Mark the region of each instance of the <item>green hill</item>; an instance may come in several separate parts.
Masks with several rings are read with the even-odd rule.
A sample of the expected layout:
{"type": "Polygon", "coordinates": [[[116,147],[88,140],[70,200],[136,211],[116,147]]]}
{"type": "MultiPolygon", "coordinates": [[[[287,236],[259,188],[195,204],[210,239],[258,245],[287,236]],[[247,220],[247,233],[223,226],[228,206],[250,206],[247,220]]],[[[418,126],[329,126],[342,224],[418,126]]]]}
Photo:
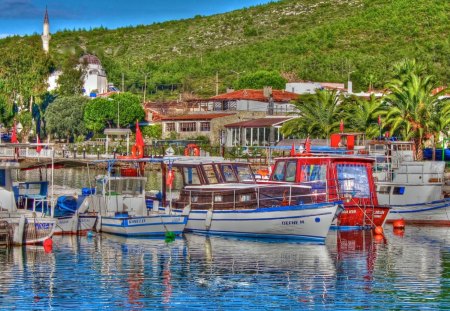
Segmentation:
{"type": "MultiPolygon", "coordinates": [[[[450,82],[449,66],[450,58],[450,1],[436,0],[286,0],[223,14],[206,17],[198,16],[191,19],[153,24],[148,26],[126,27],[114,30],[103,29],[64,31],[53,34],[50,44],[50,55],[56,67],[60,67],[69,54],[80,55],[86,52],[97,55],[108,72],[108,79],[120,87],[123,74],[126,91],[143,92],[144,75],[148,74],[148,90],[176,87],[180,91],[191,92],[198,95],[212,95],[215,91],[217,72],[221,92],[241,75],[261,69],[279,71],[290,80],[307,80],[345,82],[350,72],[356,90],[365,89],[372,82],[376,88],[382,87],[389,77],[392,64],[404,58],[415,58],[429,67],[429,73],[436,75],[443,84],[450,82]]],[[[0,40],[0,52],[5,53],[14,46],[40,41],[40,37],[36,35],[22,38],[14,37],[0,40]]]]}

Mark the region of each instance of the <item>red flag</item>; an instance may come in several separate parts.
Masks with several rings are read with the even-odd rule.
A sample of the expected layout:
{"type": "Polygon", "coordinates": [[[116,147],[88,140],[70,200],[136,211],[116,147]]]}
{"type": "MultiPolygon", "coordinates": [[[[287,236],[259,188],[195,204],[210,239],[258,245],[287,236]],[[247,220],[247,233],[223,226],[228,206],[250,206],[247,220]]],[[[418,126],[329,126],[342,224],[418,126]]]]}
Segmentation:
{"type": "Polygon", "coordinates": [[[381,126],[381,117],[382,116],[378,115],[378,125],[381,126]]]}
{"type": "Polygon", "coordinates": [[[41,147],[40,142],[39,135],[37,135],[37,143],[36,152],[39,153],[40,153],[42,149],[42,145],[41,147]]]}
{"type": "Polygon", "coordinates": [[[142,134],[139,127],[138,121],[136,121],[136,140],[135,145],[144,147],[145,145],[142,135],[142,134]]]}
{"type": "Polygon", "coordinates": [[[18,143],[16,129],[16,123],[14,120],[14,123],[12,131],[11,142],[14,143],[18,143]]]}
{"type": "Polygon", "coordinates": [[[343,119],[341,119],[340,124],[340,132],[342,133],[344,130],[344,123],[343,119]]]}
{"type": "Polygon", "coordinates": [[[310,153],[311,147],[311,142],[309,136],[306,138],[305,145],[305,151],[306,153],[310,153]]]}
{"type": "Polygon", "coordinates": [[[296,154],[295,149],[295,148],[294,144],[292,144],[290,154],[290,156],[295,156],[295,152],[296,154]]]}

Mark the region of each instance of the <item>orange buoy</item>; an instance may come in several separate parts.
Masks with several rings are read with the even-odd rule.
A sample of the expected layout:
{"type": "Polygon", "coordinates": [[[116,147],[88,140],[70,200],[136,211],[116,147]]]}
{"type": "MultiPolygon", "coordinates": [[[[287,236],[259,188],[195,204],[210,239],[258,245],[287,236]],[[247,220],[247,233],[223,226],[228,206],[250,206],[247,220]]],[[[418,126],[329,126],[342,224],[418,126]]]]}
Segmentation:
{"type": "Polygon", "coordinates": [[[380,226],[376,226],[374,229],[375,236],[376,235],[383,235],[383,228],[380,226]]]}
{"type": "Polygon", "coordinates": [[[384,236],[380,234],[375,234],[373,238],[374,238],[374,242],[378,243],[382,243],[384,240],[384,236]]]}
{"type": "Polygon", "coordinates": [[[404,229],[394,228],[393,231],[394,235],[401,237],[405,236],[404,235],[405,230],[404,229]]]}
{"type": "Polygon", "coordinates": [[[46,253],[50,253],[52,250],[52,246],[53,242],[51,238],[47,238],[49,239],[44,240],[43,244],[44,250],[46,253]]]}
{"type": "Polygon", "coordinates": [[[398,219],[393,222],[393,225],[394,229],[404,229],[405,227],[405,223],[404,219],[398,219]]]}

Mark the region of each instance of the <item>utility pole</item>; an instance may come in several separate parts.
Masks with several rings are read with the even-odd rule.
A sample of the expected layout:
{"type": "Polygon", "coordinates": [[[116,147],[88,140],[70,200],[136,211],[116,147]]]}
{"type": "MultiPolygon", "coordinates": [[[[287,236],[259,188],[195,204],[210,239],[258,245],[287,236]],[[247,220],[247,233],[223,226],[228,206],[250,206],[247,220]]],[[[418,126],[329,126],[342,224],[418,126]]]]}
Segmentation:
{"type": "Polygon", "coordinates": [[[143,101],[145,105],[146,99],[146,94],[147,78],[147,73],[145,74],[144,85],[144,90],[143,101]]]}
{"type": "Polygon", "coordinates": [[[216,85],[216,96],[218,95],[219,89],[219,78],[218,71],[216,71],[216,83],[215,81],[216,85]]]}

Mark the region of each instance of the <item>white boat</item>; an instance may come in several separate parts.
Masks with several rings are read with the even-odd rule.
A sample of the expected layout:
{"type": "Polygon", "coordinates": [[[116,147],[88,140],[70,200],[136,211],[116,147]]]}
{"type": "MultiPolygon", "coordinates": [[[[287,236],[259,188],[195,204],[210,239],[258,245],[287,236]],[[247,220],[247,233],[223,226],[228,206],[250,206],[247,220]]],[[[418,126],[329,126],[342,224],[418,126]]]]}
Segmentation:
{"type": "Polygon", "coordinates": [[[112,173],[112,168],[117,162],[126,163],[133,166],[137,163],[154,162],[163,162],[165,159],[149,159],[123,160],[113,160],[98,161],[108,163],[108,170],[106,175],[96,177],[96,186],[95,193],[87,197],[83,204],[88,212],[93,212],[99,215],[97,223],[97,230],[102,232],[129,237],[138,236],[164,236],[165,234],[172,233],[178,235],[182,233],[187,221],[186,213],[177,213],[171,210],[169,206],[163,206],[160,210],[159,201],[154,201],[154,206],[147,209],[145,185],[147,181],[146,177],[140,176],[140,168],[127,168],[123,167],[115,173],[112,173]]]}
{"type": "Polygon", "coordinates": [[[20,167],[17,161],[6,161],[0,161],[0,240],[1,244],[25,245],[35,244],[39,244],[52,237],[57,223],[54,219],[43,217],[38,217],[35,213],[17,209],[16,201],[13,189],[12,174],[12,170],[20,167]]]}
{"type": "Polygon", "coordinates": [[[387,220],[388,222],[392,222],[398,219],[403,219],[408,223],[434,225],[450,225],[450,198],[446,198],[443,191],[445,183],[444,177],[445,169],[445,161],[414,161],[414,150],[412,142],[396,141],[376,141],[369,144],[369,153],[377,159],[374,174],[376,178],[377,194],[379,203],[390,206],[391,210],[387,220]]]}
{"type": "Polygon", "coordinates": [[[178,160],[173,164],[173,168],[183,182],[178,199],[173,200],[174,207],[178,209],[190,208],[190,212],[185,231],[190,232],[213,235],[282,239],[295,239],[319,242],[324,241],[341,201],[326,201],[316,202],[310,186],[294,185],[271,185],[257,184],[249,164],[243,163],[210,160],[206,159],[195,159],[193,160],[178,160]]]}

